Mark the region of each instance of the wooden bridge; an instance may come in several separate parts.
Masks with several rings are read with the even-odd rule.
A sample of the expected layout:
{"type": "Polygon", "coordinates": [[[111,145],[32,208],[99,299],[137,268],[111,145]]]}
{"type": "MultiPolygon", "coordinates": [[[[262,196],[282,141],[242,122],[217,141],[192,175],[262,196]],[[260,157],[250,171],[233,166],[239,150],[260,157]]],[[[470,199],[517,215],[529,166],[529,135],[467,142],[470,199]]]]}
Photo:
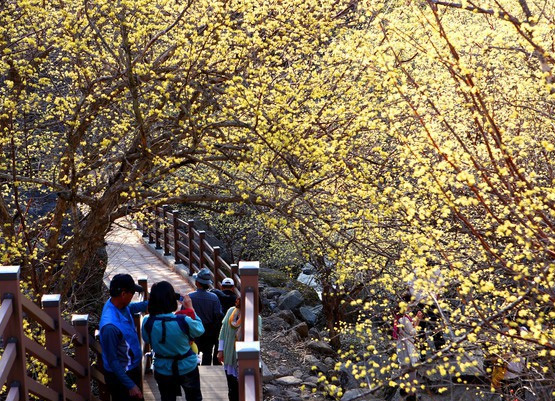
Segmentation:
{"type": "MultiPolygon", "coordinates": [[[[88,324],[88,315],[72,315],[70,324],[62,319],[61,295],[43,295],[40,308],[20,292],[19,266],[1,266],[0,271],[0,334],[2,354],[0,360],[0,388],[5,385],[6,391],[0,394],[6,401],[29,400],[30,394],[45,400],[110,400],[105,388],[100,345],[92,334],[88,324]],[[36,342],[25,334],[24,327],[32,327],[35,339],[39,330],[46,340],[36,342]]],[[[212,271],[216,286],[220,287],[223,277],[233,277],[245,312],[245,331],[243,341],[237,343],[239,366],[240,400],[245,401],[258,401],[262,399],[257,321],[258,307],[258,262],[240,262],[239,266],[230,266],[220,257],[218,248],[210,245],[206,240],[203,232],[197,232],[192,221],[186,222],[180,221],[176,212],[169,212],[167,208],[150,209],[151,222],[140,226],[140,232],[128,227],[117,226],[107,237],[109,261],[106,271],[105,282],[118,273],[130,273],[147,291],[152,283],[162,280],[170,281],[178,293],[187,293],[193,291],[189,275],[207,266],[212,271]]],[[[222,366],[200,366],[202,398],[207,401],[227,400],[227,384],[222,366]]],[[[146,373],[143,382],[145,401],[160,399],[158,390],[152,374],[146,373]]],[[[140,327],[141,316],[136,316],[137,327],[140,327]]],[[[145,356],[144,367],[149,363],[145,356]]]]}

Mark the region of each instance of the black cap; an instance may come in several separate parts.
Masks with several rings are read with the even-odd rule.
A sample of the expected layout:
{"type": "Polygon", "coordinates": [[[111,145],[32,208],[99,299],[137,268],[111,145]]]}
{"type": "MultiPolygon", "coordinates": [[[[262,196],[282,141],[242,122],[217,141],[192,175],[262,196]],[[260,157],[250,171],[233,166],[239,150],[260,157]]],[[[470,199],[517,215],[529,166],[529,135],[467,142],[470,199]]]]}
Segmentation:
{"type": "Polygon", "coordinates": [[[110,283],[110,293],[114,293],[114,292],[118,293],[123,290],[130,292],[142,292],[143,288],[135,283],[131,275],[127,274],[116,274],[112,279],[110,283]]]}

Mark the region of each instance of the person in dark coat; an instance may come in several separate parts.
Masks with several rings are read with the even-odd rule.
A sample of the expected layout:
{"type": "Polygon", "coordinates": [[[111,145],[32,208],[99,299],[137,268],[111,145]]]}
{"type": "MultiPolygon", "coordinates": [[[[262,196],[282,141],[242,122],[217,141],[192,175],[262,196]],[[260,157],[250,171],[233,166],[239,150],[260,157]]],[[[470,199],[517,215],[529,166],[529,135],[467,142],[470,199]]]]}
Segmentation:
{"type": "Polygon", "coordinates": [[[213,289],[211,292],[215,293],[218,297],[220,301],[222,307],[222,311],[224,315],[227,313],[228,309],[234,306],[237,298],[237,296],[234,291],[234,283],[233,279],[228,277],[222,280],[222,290],[217,289],[213,289]]]}
{"type": "Polygon", "coordinates": [[[201,320],[205,329],[204,334],[194,340],[198,347],[199,353],[202,353],[202,365],[220,365],[217,356],[217,349],[219,330],[223,316],[220,300],[217,295],[209,291],[210,287],[213,283],[210,269],[204,268],[194,276],[197,290],[189,294],[195,311],[197,315],[201,320]]]}

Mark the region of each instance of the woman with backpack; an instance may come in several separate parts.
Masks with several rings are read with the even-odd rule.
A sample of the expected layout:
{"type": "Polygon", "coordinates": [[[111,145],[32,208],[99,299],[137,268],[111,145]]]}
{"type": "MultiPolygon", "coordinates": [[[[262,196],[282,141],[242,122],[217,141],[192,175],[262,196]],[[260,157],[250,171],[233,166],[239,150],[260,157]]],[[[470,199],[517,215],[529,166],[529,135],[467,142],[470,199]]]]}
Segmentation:
{"type": "MultiPolygon", "coordinates": [[[[200,379],[196,355],[191,348],[190,341],[204,333],[204,328],[199,317],[194,314],[183,315],[178,315],[174,313],[177,308],[176,294],[172,285],[166,281],[161,281],[152,286],[149,299],[148,309],[149,315],[143,320],[142,335],[145,342],[150,344],[154,352],[154,376],[159,389],[162,401],[175,401],[177,396],[181,394],[181,388],[185,391],[186,401],[202,401],[202,396],[200,386],[200,379]]],[[[182,303],[183,309],[192,309],[192,302],[188,295],[184,295],[182,303]]]]}

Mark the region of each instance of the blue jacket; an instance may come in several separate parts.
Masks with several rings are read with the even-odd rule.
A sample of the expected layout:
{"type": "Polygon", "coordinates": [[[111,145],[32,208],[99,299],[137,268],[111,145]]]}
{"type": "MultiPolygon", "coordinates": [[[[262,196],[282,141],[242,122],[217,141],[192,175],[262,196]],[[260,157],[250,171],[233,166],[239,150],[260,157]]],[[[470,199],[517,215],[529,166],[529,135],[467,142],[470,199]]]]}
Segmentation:
{"type": "Polygon", "coordinates": [[[189,294],[196,314],[201,320],[204,326],[206,334],[217,336],[218,332],[223,316],[220,300],[216,294],[202,289],[196,289],[198,290],[189,294]]]}
{"type": "MultiPolygon", "coordinates": [[[[159,342],[162,337],[162,321],[154,321],[150,335],[145,328],[147,317],[143,320],[142,329],[142,333],[143,339],[146,343],[150,343],[154,353],[154,370],[160,374],[170,376],[172,375],[172,368],[173,360],[165,358],[156,358],[156,353],[166,356],[174,356],[186,354],[190,348],[190,342],[192,338],[196,338],[204,333],[204,328],[198,314],[194,320],[188,316],[183,315],[179,315],[180,318],[184,318],[189,327],[189,333],[190,337],[182,330],[177,321],[173,320],[164,323],[166,327],[166,341],[162,344],[159,342]]],[[[193,353],[189,356],[178,361],[178,365],[179,375],[183,375],[192,371],[197,367],[197,355],[193,353]]],[[[174,313],[155,315],[158,317],[176,317],[174,313]]]]}
{"type": "Polygon", "coordinates": [[[109,299],[104,306],[99,325],[100,339],[104,369],[109,372],[113,372],[124,386],[129,389],[135,386],[134,382],[124,373],[139,366],[142,360],[142,349],[139,342],[132,314],[146,311],[148,302],[143,302],[133,303],[122,309],[118,309],[109,299]]]}

